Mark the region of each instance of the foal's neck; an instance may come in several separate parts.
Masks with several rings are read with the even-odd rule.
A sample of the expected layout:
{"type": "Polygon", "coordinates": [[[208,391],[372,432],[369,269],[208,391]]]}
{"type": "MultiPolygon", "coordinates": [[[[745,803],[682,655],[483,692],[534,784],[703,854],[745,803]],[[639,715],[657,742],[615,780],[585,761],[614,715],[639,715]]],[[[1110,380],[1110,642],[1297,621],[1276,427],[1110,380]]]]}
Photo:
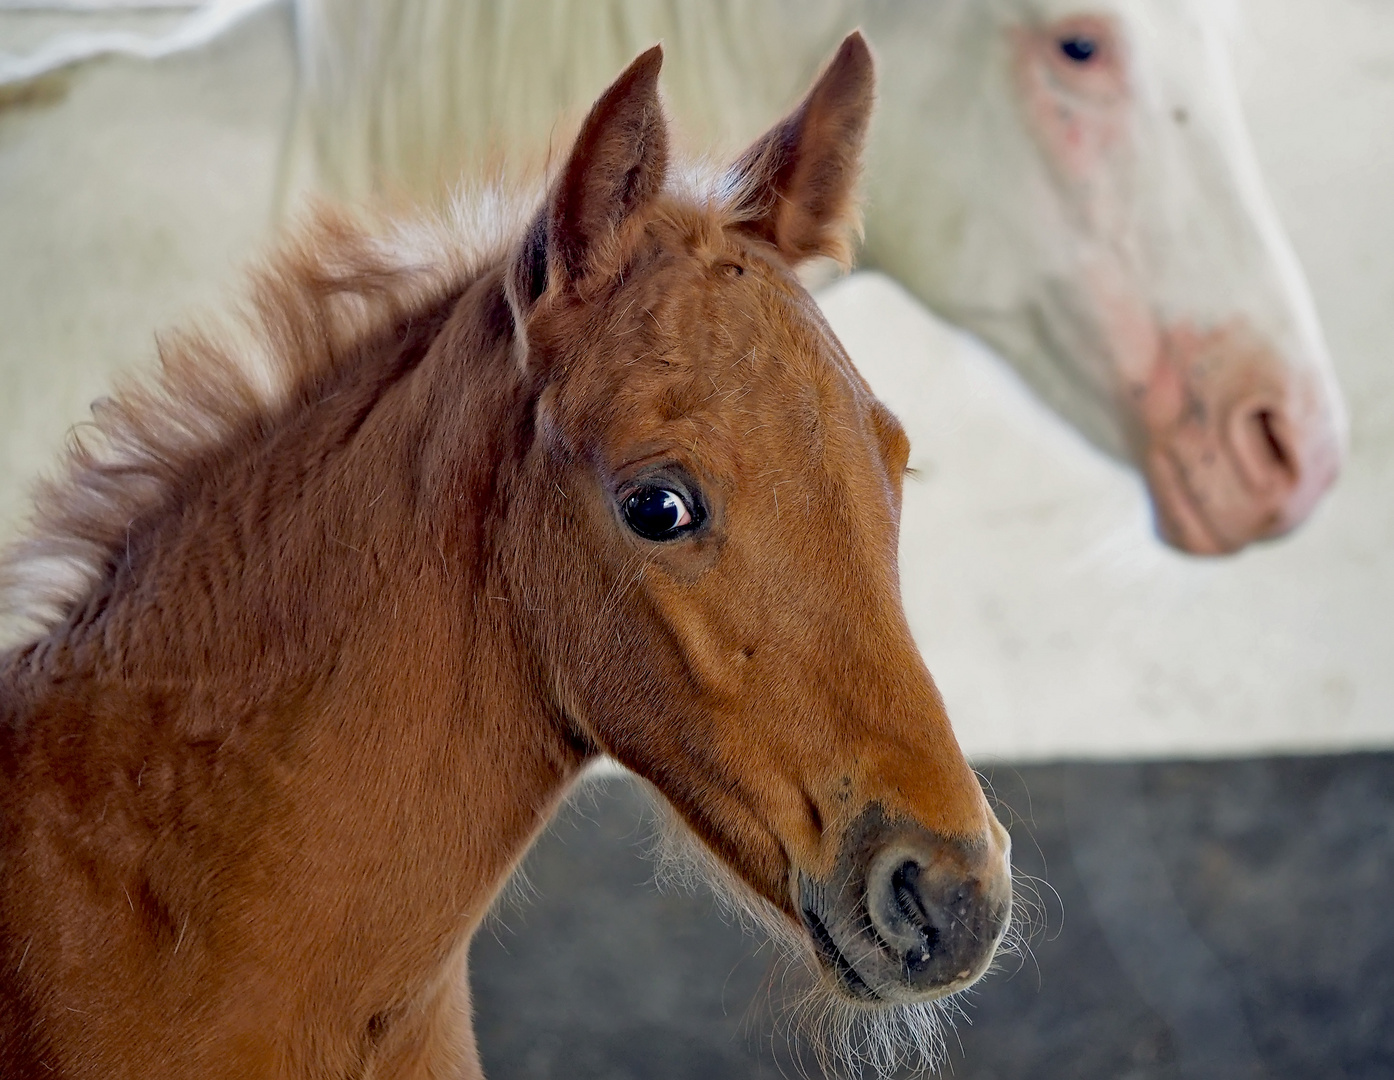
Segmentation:
{"type": "MultiPolygon", "coordinates": [[[[265,1015],[245,1018],[250,1030],[325,1025],[326,1072],[350,1041],[437,996],[500,885],[586,755],[536,689],[545,683],[518,642],[506,590],[495,576],[499,492],[522,451],[515,443],[527,407],[502,314],[498,275],[491,273],[458,297],[388,333],[354,365],[307,389],[308,403],[190,464],[184,483],[133,532],[113,571],[61,628],[8,660],[0,674],[25,704],[17,792],[64,775],[67,829],[98,840],[110,886],[92,901],[126,922],[124,941],[175,963],[237,981],[265,1015]]],[[[35,888],[62,887],[50,878],[35,878],[35,888]]]]}

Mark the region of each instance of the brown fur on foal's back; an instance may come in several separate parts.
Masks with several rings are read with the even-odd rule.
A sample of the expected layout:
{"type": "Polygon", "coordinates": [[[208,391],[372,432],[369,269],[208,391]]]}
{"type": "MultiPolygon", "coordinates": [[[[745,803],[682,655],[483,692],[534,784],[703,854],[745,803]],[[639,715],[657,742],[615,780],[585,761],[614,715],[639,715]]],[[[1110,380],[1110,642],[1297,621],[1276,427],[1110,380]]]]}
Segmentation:
{"type": "Polygon", "coordinates": [[[469,282],[500,261],[515,238],[536,192],[488,189],[466,193],[440,216],[391,218],[331,205],[319,206],[308,225],[289,237],[252,277],[242,308],[232,317],[159,336],[159,368],[152,379],[125,379],[114,394],[93,404],[93,420],[74,429],[61,470],[36,489],[32,526],[0,561],[0,612],[45,630],[61,622],[101,576],[112,571],[127,545],[132,521],[145,516],[207,472],[205,466],[266,442],[267,436],[310,411],[333,427],[333,415],[320,416],[320,406],[367,370],[379,388],[393,379],[395,370],[418,359],[432,329],[469,282]],[[414,345],[398,339],[403,328],[411,328],[414,345]],[[380,353],[399,353],[396,365],[380,353]]]}
{"type": "MultiPolygon", "coordinates": [[[[446,223],[407,222],[382,239],[339,212],[325,214],[257,278],[249,330],[235,336],[191,335],[162,343],[163,378],[154,390],[137,385],[98,411],[96,436],[74,450],[65,475],[40,493],[38,528],[9,562],[10,581],[29,587],[41,632],[0,660],[0,1077],[48,1076],[44,1055],[54,1018],[140,1046],[142,1024],[186,1020],[189,1071],[213,1076],[240,1026],[250,1042],[297,1009],[322,1012],[321,1044],[303,1046],[304,1062],[237,1063],[270,1076],[289,1064],[350,1076],[355,1042],[403,1029],[389,1017],[356,1016],[354,998],[371,999],[375,974],[364,967],[362,988],[315,986],[314,920],[332,928],[346,917],[334,875],[358,881],[364,858],[381,860],[386,894],[402,832],[429,833],[440,861],[470,874],[460,835],[415,820],[373,821],[356,808],[392,794],[345,788],[353,754],[383,754],[383,789],[412,783],[495,784],[518,768],[551,777],[575,767],[574,749],[542,739],[523,761],[462,760],[447,730],[361,728],[347,747],[299,727],[296,719],[331,709],[329,724],[353,722],[331,711],[347,691],[372,718],[412,717],[425,699],[447,714],[481,692],[462,665],[489,613],[470,610],[473,538],[453,526],[482,516],[503,444],[470,412],[503,413],[511,346],[498,243],[482,251],[446,223]],[[459,503],[448,531],[402,479],[446,470],[459,503]],[[334,823],[313,857],[295,847],[285,823],[312,797],[334,823]],[[270,881],[291,882],[300,894],[294,917],[269,916],[258,893],[270,881]],[[405,526],[440,532],[426,559],[394,540],[405,526]],[[80,571],[47,593],[32,587],[56,555],[80,571]],[[422,410],[411,396],[457,392],[459,406],[422,410]],[[287,958],[272,986],[257,959],[266,948],[287,958]],[[413,371],[445,351],[455,366],[414,381],[413,371]],[[209,979],[239,987],[235,1001],[221,998],[209,979]],[[118,957],[96,972],[86,960],[106,952],[118,957]],[[459,436],[442,441],[433,425],[458,426],[459,436]],[[312,761],[318,780],[292,786],[312,761]],[[440,598],[461,597],[454,613],[440,598]]],[[[521,851],[548,805],[499,816],[501,843],[521,851]]],[[[439,926],[432,948],[457,951],[461,926],[439,926]]],[[[536,707],[519,701],[504,723],[535,724],[536,707]]],[[[456,900],[422,896],[420,910],[456,900]]],[[[415,986],[417,996],[454,991],[415,986]]]]}

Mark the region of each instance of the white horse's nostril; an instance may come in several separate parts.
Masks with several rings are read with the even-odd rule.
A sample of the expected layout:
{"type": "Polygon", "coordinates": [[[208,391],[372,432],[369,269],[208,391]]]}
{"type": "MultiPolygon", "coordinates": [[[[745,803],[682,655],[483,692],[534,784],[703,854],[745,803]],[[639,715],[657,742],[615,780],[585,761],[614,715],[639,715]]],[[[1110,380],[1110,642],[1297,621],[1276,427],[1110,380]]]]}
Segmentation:
{"type": "Polygon", "coordinates": [[[1266,410],[1262,410],[1255,416],[1261,427],[1276,461],[1282,466],[1291,468],[1292,464],[1289,454],[1277,435],[1274,424],[1274,414],[1266,410]]]}
{"type": "Polygon", "coordinates": [[[1234,410],[1230,433],[1230,444],[1244,482],[1257,494],[1282,497],[1297,486],[1301,472],[1299,458],[1287,416],[1281,407],[1269,401],[1245,403],[1234,410]]]}

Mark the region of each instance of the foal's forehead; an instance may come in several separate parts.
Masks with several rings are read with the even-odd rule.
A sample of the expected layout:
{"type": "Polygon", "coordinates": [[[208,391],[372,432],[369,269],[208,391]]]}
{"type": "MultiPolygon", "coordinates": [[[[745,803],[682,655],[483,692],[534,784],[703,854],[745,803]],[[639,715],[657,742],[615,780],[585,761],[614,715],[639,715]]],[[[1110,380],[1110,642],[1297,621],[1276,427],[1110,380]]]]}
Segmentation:
{"type": "Polygon", "coordinates": [[[858,406],[871,397],[870,390],[834,333],[816,302],[787,267],[765,253],[759,243],[747,242],[742,252],[745,273],[727,285],[733,292],[744,293],[753,315],[748,330],[750,359],[769,382],[773,392],[801,393],[814,396],[828,408],[858,406]]]}
{"type": "Polygon", "coordinates": [[[634,407],[618,425],[630,434],[686,431],[684,443],[709,449],[741,443],[750,453],[767,441],[791,448],[790,436],[820,459],[827,439],[863,445],[869,435],[884,450],[898,425],[875,398],[832,331],[820,309],[785,263],[766,245],[738,229],[713,227],[709,219],[698,227],[667,226],[656,239],[664,257],[655,281],[634,284],[635,294],[652,303],[649,309],[621,297],[620,306],[634,326],[620,331],[646,359],[649,345],[657,345],[654,361],[627,367],[626,388],[616,396],[634,407]]]}
{"type": "Polygon", "coordinates": [[[678,301],[670,306],[671,333],[693,332],[700,341],[715,337],[741,349],[740,364],[773,368],[769,374],[796,379],[847,382],[864,391],[865,385],[817,305],[793,272],[770,247],[739,228],[721,221],[719,213],[709,212],[677,221],[660,242],[678,257],[669,265],[676,278],[697,283],[695,288],[679,288],[668,294],[678,301]]]}
{"type": "Polygon", "coordinates": [[[814,301],[774,250],[712,211],[669,204],[626,239],[634,246],[619,254],[606,316],[587,320],[599,338],[586,335],[593,347],[590,361],[575,368],[565,395],[576,438],[601,437],[611,463],[630,460],[635,453],[671,451],[720,472],[770,455],[831,463],[825,452],[840,445],[860,460],[871,442],[886,447],[885,433],[897,425],[880,417],[884,411],[846,354],[814,301]]]}

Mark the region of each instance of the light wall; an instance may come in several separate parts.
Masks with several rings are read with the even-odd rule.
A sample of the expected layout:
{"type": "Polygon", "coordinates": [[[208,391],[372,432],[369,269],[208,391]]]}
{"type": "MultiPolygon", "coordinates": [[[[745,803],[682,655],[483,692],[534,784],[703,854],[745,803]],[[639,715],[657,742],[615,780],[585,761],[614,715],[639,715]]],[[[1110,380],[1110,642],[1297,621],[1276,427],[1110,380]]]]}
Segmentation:
{"type": "MultiPolygon", "coordinates": [[[[1313,286],[1352,412],[1352,456],[1337,490],[1293,538],[1216,563],[1185,559],[1152,540],[1141,485],[1038,406],[994,356],[939,322],[885,278],[859,274],[824,293],[825,308],[859,364],[909,426],[919,475],[908,487],[902,547],[904,590],[912,624],[967,749],[981,759],[1235,754],[1394,745],[1394,215],[1394,9],[1353,0],[1251,1],[1235,26],[1241,82],[1260,159],[1313,286]]],[[[117,371],[151,363],[155,330],[218,304],[241,263],[269,233],[294,82],[292,20],[284,5],[260,10],[205,51],[152,63],[113,60],[82,66],[17,92],[0,89],[0,535],[11,536],[25,512],[27,486],[117,371]]],[[[23,37],[18,17],[0,12],[0,45],[23,37]]]]}

